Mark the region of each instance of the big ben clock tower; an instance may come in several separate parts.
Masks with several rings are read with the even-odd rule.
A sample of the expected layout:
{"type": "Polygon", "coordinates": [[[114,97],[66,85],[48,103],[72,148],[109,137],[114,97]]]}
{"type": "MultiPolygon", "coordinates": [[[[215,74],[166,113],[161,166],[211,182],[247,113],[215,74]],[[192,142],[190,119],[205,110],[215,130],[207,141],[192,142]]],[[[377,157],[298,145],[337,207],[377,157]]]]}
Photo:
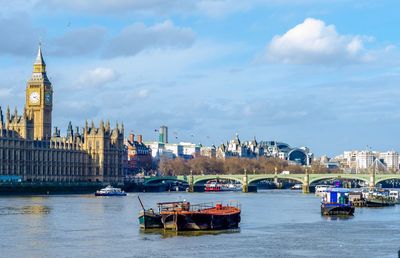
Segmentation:
{"type": "Polygon", "coordinates": [[[25,104],[28,114],[32,115],[33,121],[33,139],[38,140],[48,140],[51,138],[52,118],[52,105],[53,91],[51,83],[48,79],[46,73],[46,65],[43,59],[41,48],[40,44],[39,46],[38,54],[34,64],[33,71],[31,78],[28,80],[26,90],[26,104],[25,104]]]}

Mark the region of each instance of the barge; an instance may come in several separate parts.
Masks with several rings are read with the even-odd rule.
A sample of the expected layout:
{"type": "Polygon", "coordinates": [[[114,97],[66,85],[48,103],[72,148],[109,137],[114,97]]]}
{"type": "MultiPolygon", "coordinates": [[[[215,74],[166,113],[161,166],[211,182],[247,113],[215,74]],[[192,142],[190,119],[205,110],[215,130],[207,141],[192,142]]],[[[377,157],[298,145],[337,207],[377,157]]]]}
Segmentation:
{"type": "Polygon", "coordinates": [[[226,206],[221,203],[217,203],[215,206],[213,203],[205,203],[192,205],[188,202],[184,201],[174,202],[167,202],[157,203],[158,208],[158,212],[156,212],[152,209],[145,209],[142,202],[138,196],[139,201],[142,209],[139,213],[139,224],[142,229],[147,229],[162,228],[167,230],[184,231],[207,230],[221,230],[238,228],[241,219],[240,214],[241,213],[240,204],[236,202],[232,202],[226,206]]]}
{"type": "Polygon", "coordinates": [[[355,208],[349,199],[349,189],[341,188],[332,188],[326,190],[323,194],[321,204],[321,215],[344,215],[351,216],[354,214],[355,208]]]}
{"type": "Polygon", "coordinates": [[[390,196],[390,192],[387,190],[377,189],[373,189],[375,190],[366,191],[363,193],[365,201],[365,206],[368,207],[379,207],[394,206],[397,202],[396,198],[392,196],[390,196]]]}
{"type": "Polygon", "coordinates": [[[145,229],[163,228],[163,225],[161,221],[161,216],[160,214],[155,212],[152,208],[148,209],[145,209],[143,204],[139,196],[138,195],[138,199],[142,209],[139,213],[139,218],[138,216],[140,227],[140,228],[145,229]]]}
{"type": "Polygon", "coordinates": [[[239,203],[224,205],[218,202],[215,206],[213,203],[205,203],[192,205],[188,202],[166,202],[164,203],[159,203],[161,219],[164,229],[180,231],[193,230],[221,230],[238,228],[241,219],[240,215],[241,211],[239,203]]]}

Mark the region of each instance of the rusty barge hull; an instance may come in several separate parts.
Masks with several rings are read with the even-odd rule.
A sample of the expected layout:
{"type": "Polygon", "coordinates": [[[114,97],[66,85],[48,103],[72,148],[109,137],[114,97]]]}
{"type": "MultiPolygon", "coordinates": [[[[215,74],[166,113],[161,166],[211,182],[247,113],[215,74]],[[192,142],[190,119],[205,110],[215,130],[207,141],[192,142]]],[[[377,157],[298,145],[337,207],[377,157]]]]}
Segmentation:
{"type": "Polygon", "coordinates": [[[197,212],[186,211],[178,212],[165,212],[161,214],[164,227],[166,229],[181,231],[198,230],[215,230],[234,229],[239,227],[240,219],[240,209],[232,207],[223,207],[229,209],[210,209],[197,212]]]}

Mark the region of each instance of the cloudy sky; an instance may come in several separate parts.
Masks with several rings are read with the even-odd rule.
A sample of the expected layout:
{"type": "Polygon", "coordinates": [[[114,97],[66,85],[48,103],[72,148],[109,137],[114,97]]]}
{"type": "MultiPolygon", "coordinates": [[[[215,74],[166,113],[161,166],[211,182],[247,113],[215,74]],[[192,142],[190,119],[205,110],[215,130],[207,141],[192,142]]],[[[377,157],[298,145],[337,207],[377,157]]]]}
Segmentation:
{"type": "Polygon", "coordinates": [[[145,141],[157,139],[154,130],[163,124],[168,125],[171,137],[179,141],[190,141],[217,145],[238,133],[242,139],[279,140],[295,146],[308,146],[318,155],[334,155],[350,149],[364,149],[368,146],[378,150],[400,150],[398,137],[400,130],[400,70],[399,47],[400,1],[339,0],[333,1],[309,0],[112,0],[0,0],[0,105],[23,108],[26,82],[31,73],[39,42],[41,40],[48,73],[55,91],[53,116],[54,124],[65,130],[68,122],[83,126],[85,120],[110,119],[111,123],[124,121],[126,132],[143,133],[145,141]]]}

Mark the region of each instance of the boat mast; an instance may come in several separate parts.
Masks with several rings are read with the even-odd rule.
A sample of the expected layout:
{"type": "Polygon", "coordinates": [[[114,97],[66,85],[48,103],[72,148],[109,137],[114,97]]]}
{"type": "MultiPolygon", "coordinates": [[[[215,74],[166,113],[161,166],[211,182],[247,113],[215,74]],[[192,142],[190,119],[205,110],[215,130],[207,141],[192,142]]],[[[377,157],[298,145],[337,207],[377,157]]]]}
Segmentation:
{"type": "Polygon", "coordinates": [[[137,196],[141,206],[143,210],[144,212],[145,210],[144,205],[143,204],[139,196],[140,195],[137,196]]]}

